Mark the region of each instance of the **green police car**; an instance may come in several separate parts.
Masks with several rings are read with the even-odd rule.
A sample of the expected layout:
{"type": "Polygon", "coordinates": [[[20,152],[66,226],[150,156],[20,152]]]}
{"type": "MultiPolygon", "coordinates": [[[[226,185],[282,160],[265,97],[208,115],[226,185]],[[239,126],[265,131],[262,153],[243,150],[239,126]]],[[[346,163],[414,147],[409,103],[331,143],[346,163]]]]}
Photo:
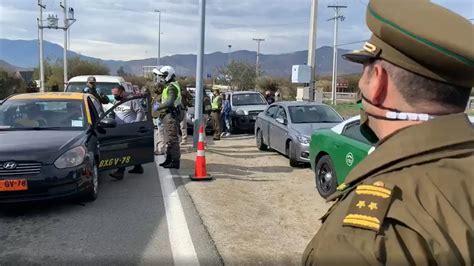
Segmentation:
{"type": "Polygon", "coordinates": [[[341,123],[330,129],[320,130],[316,131],[311,137],[310,148],[310,160],[311,166],[315,173],[315,180],[317,189],[319,193],[323,198],[327,198],[331,194],[335,192],[338,185],[343,183],[348,173],[374,149],[373,144],[363,137],[359,130],[360,126],[360,116],[355,116],[341,123]]]}

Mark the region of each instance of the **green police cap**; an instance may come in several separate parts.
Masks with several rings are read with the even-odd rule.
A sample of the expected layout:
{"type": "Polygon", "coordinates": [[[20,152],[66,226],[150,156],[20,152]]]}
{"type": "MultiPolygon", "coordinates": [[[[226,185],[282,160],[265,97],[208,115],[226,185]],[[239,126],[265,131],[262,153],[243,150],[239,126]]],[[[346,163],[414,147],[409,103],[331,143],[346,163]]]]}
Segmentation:
{"type": "Polygon", "coordinates": [[[366,16],[367,24],[372,33],[370,40],[365,43],[363,49],[351,52],[342,56],[347,60],[359,63],[365,63],[375,59],[382,59],[409,71],[435,80],[468,88],[474,87],[474,26],[470,21],[447,9],[426,0],[371,0],[368,6],[366,16]]]}

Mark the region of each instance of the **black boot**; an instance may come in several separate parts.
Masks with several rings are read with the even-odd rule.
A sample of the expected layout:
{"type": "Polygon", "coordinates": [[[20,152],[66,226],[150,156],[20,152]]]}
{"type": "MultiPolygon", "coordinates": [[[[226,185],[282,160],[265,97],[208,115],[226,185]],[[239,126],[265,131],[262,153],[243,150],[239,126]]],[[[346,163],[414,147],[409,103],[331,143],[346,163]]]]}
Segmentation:
{"type": "Polygon", "coordinates": [[[162,167],[163,167],[163,166],[168,164],[173,160],[169,157],[171,156],[167,156],[165,161],[162,163],[158,165],[162,167]]]}
{"type": "Polygon", "coordinates": [[[125,168],[121,168],[123,167],[119,168],[114,172],[109,174],[109,175],[117,180],[122,180],[124,177],[125,168]]]}
{"type": "Polygon", "coordinates": [[[164,168],[168,168],[179,169],[180,167],[180,160],[172,160],[171,162],[167,164],[162,166],[164,168]]]}
{"type": "Polygon", "coordinates": [[[129,171],[129,173],[136,174],[142,174],[144,173],[144,169],[143,169],[142,165],[135,165],[133,169],[129,171]]]}

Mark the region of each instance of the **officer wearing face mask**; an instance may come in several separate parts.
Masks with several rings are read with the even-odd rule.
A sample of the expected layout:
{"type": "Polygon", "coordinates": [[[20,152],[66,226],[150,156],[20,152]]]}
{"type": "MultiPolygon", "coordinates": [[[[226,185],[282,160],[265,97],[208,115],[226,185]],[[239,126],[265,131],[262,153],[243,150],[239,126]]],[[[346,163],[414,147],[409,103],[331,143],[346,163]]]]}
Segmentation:
{"type": "MultiPolygon", "coordinates": [[[[136,99],[125,102],[118,106],[114,109],[115,117],[117,124],[125,124],[129,123],[140,122],[145,119],[145,112],[140,100],[136,99]]],[[[116,86],[111,90],[114,97],[113,105],[117,104],[126,99],[132,96],[126,92],[124,87],[121,85],[116,86]]],[[[121,167],[114,172],[109,175],[118,180],[122,180],[124,177],[125,167],[121,167]]],[[[135,165],[133,169],[129,171],[129,173],[136,174],[143,174],[144,171],[142,165],[135,165]]]]}
{"type": "Polygon", "coordinates": [[[464,113],[474,81],[474,28],[470,21],[453,12],[429,1],[399,0],[395,1],[371,0],[367,10],[367,24],[373,35],[362,49],[343,55],[346,59],[363,65],[363,73],[359,83],[361,94],[361,131],[366,137],[377,142],[376,149],[349,174],[344,182],[328,200],[336,202],[321,219],[322,225],[315,237],[308,245],[303,256],[303,264],[308,265],[473,265],[474,253],[473,191],[474,171],[474,129],[464,113]]]}

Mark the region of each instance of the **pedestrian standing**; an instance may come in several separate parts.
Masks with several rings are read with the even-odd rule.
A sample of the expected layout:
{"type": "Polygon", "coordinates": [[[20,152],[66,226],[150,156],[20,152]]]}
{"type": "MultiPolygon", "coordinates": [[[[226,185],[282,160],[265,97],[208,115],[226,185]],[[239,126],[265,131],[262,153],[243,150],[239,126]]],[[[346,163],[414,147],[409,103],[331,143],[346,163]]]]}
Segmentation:
{"type": "Polygon", "coordinates": [[[187,117],[186,115],[188,108],[193,106],[192,102],[193,98],[191,94],[188,90],[189,89],[185,89],[181,90],[181,104],[183,115],[182,114],[182,119],[180,122],[180,127],[182,138],[180,145],[185,145],[187,142],[187,136],[188,138],[187,129],[187,117]]]}
{"type": "Polygon", "coordinates": [[[367,8],[367,25],[373,34],[361,50],[357,50],[343,56],[347,60],[364,65],[359,85],[361,93],[360,106],[361,110],[360,129],[362,134],[372,141],[377,141],[376,149],[350,172],[346,179],[328,199],[337,201],[321,219],[323,225],[304,251],[303,264],[308,265],[474,265],[473,183],[474,179],[474,129],[464,112],[474,83],[474,29],[470,21],[457,14],[430,1],[399,0],[395,1],[371,0],[367,8]]]}
{"type": "Polygon", "coordinates": [[[99,100],[101,104],[106,104],[110,103],[110,101],[108,97],[104,94],[100,92],[100,94],[97,90],[96,84],[96,80],[94,76],[88,76],[86,86],[83,91],[85,93],[89,93],[91,94],[99,100]]]}
{"type": "Polygon", "coordinates": [[[218,89],[214,89],[213,94],[214,92],[214,98],[212,99],[211,108],[211,114],[213,122],[214,137],[213,140],[220,140],[220,137],[222,129],[221,121],[222,103],[222,98],[220,94],[220,90],[218,89]]]}
{"type": "Polygon", "coordinates": [[[275,102],[275,98],[273,96],[271,91],[267,90],[265,94],[265,98],[267,102],[269,105],[275,102]]]}
{"type": "Polygon", "coordinates": [[[164,85],[161,81],[156,84],[155,94],[152,100],[152,105],[153,109],[152,112],[152,116],[154,119],[156,127],[155,136],[156,144],[154,154],[157,155],[164,155],[166,150],[166,139],[165,132],[163,124],[163,119],[166,114],[165,110],[157,110],[161,104],[162,98],[162,94],[164,89],[164,85]]]}
{"type": "Polygon", "coordinates": [[[205,127],[206,127],[209,120],[209,118],[211,114],[211,108],[212,110],[211,104],[211,100],[205,89],[203,91],[203,99],[202,114],[203,112],[202,122],[204,126],[205,127]]]}
{"type": "Polygon", "coordinates": [[[230,114],[232,110],[230,99],[231,95],[230,94],[226,94],[223,106],[223,114],[224,128],[224,132],[221,134],[224,136],[230,136],[231,134],[231,121],[230,114]]]}
{"type": "Polygon", "coordinates": [[[170,66],[164,66],[159,69],[154,69],[153,73],[159,77],[162,82],[164,82],[165,87],[163,91],[161,104],[157,109],[157,111],[164,110],[165,114],[163,118],[163,122],[164,126],[167,143],[166,154],[166,160],[159,166],[166,168],[171,168],[180,169],[180,158],[181,156],[179,142],[179,123],[182,119],[181,115],[181,89],[179,85],[176,81],[175,70],[170,66]]]}
{"type": "MultiPolygon", "coordinates": [[[[114,109],[115,117],[117,124],[125,124],[139,122],[144,121],[146,116],[141,101],[137,99],[125,102],[118,106],[114,109]]],[[[122,85],[119,85],[111,90],[114,97],[113,106],[133,96],[127,93],[122,85]]],[[[125,167],[120,167],[114,172],[109,175],[118,180],[122,180],[124,177],[125,167]]],[[[136,174],[143,174],[144,172],[142,165],[135,165],[133,169],[129,171],[129,173],[136,174]]]]}

